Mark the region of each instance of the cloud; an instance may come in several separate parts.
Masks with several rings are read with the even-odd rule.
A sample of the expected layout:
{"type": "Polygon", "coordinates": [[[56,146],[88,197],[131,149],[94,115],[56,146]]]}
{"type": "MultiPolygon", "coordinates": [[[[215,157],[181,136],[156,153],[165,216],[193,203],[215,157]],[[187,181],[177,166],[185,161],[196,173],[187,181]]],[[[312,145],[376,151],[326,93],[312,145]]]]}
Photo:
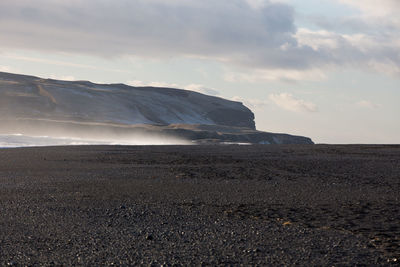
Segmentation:
{"type": "Polygon", "coordinates": [[[252,109],[256,109],[264,107],[270,104],[270,101],[268,100],[258,99],[254,99],[244,98],[239,96],[235,96],[230,99],[233,101],[240,102],[252,109]]]}
{"type": "Polygon", "coordinates": [[[310,22],[315,24],[321,30],[313,30],[301,28],[296,32],[296,38],[301,46],[311,47],[322,54],[329,56],[328,62],[338,67],[347,67],[360,68],[365,70],[383,73],[393,77],[400,78],[400,35],[400,1],[396,0],[366,0],[362,1],[356,0],[333,0],[333,1],[353,8],[358,9],[358,13],[353,11],[354,15],[329,18],[319,16],[309,17],[310,22]]]}
{"type": "Polygon", "coordinates": [[[128,81],[127,84],[132,86],[143,87],[150,86],[155,87],[176,88],[180,88],[208,95],[218,96],[221,94],[216,90],[212,88],[208,87],[207,87],[201,84],[194,84],[194,83],[186,85],[180,85],[175,83],[157,82],[146,82],[138,80],[134,80],[132,81],[128,81]]]}
{"type": "Polygon", "coordinates": [[[261,8],[265,6],[268,2],[267,0],[244,0],[253,8],[261,8]]]}
{"type": "Polygon", "coordinates": [[[179,88],[188,90],[208,95],[216,96],[220,96],[220,93],[216,90],[212,88],[204,86],[205,85],[199,84],[190,84],[185,86],[174,83],[158,82],[146,82],[138,80],[134,80],[126,82],[129,85],[139,87],[144,87],[149,86],[154,87],[175,88],[179,88]]]}
{"type": "Polygon", "coordinates": [[[380,105],[367,100],[362,100],[358,102],[357,101],[356,106],[357,106],[361,108],[374,109],[376,109],[380,107],[380,105]]]}
{"type": "Polygon", "coordinates": [[[386,16],[390,14],[397,14],[400,10],[400,2],[397,0],[365,0],[361,1],[357,0],[336,0],[341,3],[352,6],[359,9],[360,10],[369,15],[378,16],[386,16]]]}
{"type": "Polygon", "coordinates": [[[113,69],[99,66],[88,65],[84,64],[80,64],[70,62],[55,60],[46,59],[34,57],[21,56],[14,54],[1,54],[0,56],[4,58],[21,61],[25,61],[29,62],[40,63],[51,65],[68,67],[79,68],[87,69],[100,70],[111,72],[124,73],[130,73],[129,71],[117,69],[113,69]]]}
{"type": "Polygon", "coordinates": [[[229,0],[202,0],[175,0],[171,1],[149,0],[80,0],[66,1],[38,0],[33,2],[28,0],[1,0],[0,5],[0,15],[2,19],[0,30],[1,36],[8,36],[0,43],[4,47],[14,47],[38,49],[42,50],[98,54],[104,56],[112,56],[129,54],[153,57],[184,55],[218,58],[222,60],[230,60],[238,53],[236,61],[246,61],[245,51],[249,49],[275,48],[286,42],[293,42],[291,35],[295,30],[292,8],[287,5],[263,1],[262,8],[253,8],[257,1],[229,0]]]}
{"type": "Polygon", "coordinates": [[[270,94],[268,98],[278,106],[283,109],[296,112],[315,112],[318,110],[316,105],[310,102],[295,98],[292,94],[286,93],[283,93],[279,94],[270,94]]]}
{"type": "Polygon", "coordinates": [[[184,89],[201,93],[209,95],[217,96],[221,96],[220,95],[219,91],[215,90],[214,88],[210,88],[205,86],[201,84],[190,84],[188,85],[183,87],[184,89]]]}
{"type": "Polygon", "coordinates": [[[311,67],[314,51],[306,47],[299,48],[294,35],[296,31],[293,8],[286,4],[267,0],[174,0],[170,1],[152,0],[81,0],[65,1],[43,0],[32,1],[26,0],[1,0],[0,5],[0,16],[2,20],[0,27],[0,36],[8,36],[0,41],[0,47],[7,50],[16,49],[30,49],[51,52],[62,52],[97,55],[104,57],[115,57],[128,55],[152,58],[193,57],[215,60],[230,65],[240,66],[251,69],[255,67],[265,69],[302,69],[311,67]],[[281,49],[285,46],[291,49],[281,49]]]}
{"type": "Polygon", "coordinates": [[[7,66],[4,66],[0,65],[0,72],[11,72],[11,68],[7,66]]]}
{"type": "MultiPolygon", "coordinates": [[[[400,26],[400,18],[398,15],[400,12],[400,1],[396,0],[365,0],[361,1],[357,0],[337,0],[335,1],[359,10],[359,14],[345,18],[340,18],[340,21],[335,21],[339,27],[347,27],[352,28],[362,33],[368,33],[371,35],[379,35],[382,37],[386,36],[390,38],[399,34],[400,26]]],[[[334,22],[330,22],[331,26],[335,23],[334,22]]]]}
{"type": "MultiPolygon", "coordinates": [[[[352,0],[332,0],[359,8],[363,13],[362,17],[350,18],[357,32],[344,34],[334,27],[323,31],[304,29],[297,29],[295,22],[295,11],[290,5],[290,1],[266,0],[128,0],[77,0],[65,1],[43,0],[1,0],[0,5],[0,33],[1,39],[0,46],[1,50],[27,49],[51,52],[60,52],[97,55],[103,57],[115,57],[132,56],[148,58],[194,57],[218,61],[232,68],[239,68],[247,70],[238,79],[251,81],[290,80],[309,80],[314,73],[318,80],[322,72],[333,68],[352,67],[384,72],[398,77],[397,70],[400,66],[400,37],[397,0],[385,0],[378,5],[375,0],[360,1],[352,0]],[[368,21],[370,17],[379,18],[372,21],[377,24],[372,33],[368,21]]],[[[51,64],[60,64],[60,62],[47,62],[51,64]]]]}
{"type": "Polygon", "coordinates": [[[242,70],[226,72],[224,76],[225,81],[234,83],[237,82],[248,82],[250,83],[261,82],[280,81],[293,82],[301,80],[304,81],[320,81],[325,79],[326,77],[325,73],[320,69],[295,70],[279,69],[261,69],[249,71],[245,69],[240,69],[242,70]]]}
{"type": "Polygon", "coordinates": [[[174,83],[156,82],[146,82],[138,80],[131,80],[133,81],[128,81],[127,84],[132,86],[141,87],[148,87],[146,86],[155,87],[172,88],[179,88],[179,85],[174,83]]]}
{"type": "Polygon", "coordinates": [[[340,66],[345,67],[361,68],[365,70],[379,72],[396,77],[400,78],[400,47],[400,35],[393,36],[389,35],[372,35],[357,33],[359,34],[344,34],[323,30],[312,30],[301,28],[296,34],[297,39],[300,46],[311,47],[314,51],[318,51],[321,55],[325,55],[325,68],[329,67],[331,68],[340,66]]]}
{"type": "Polygon", "coordinates": [[[48,76],[48,78],[57,80],[70,81],[75,81],[77,80],[74,76],[70,75],[64,75],[60,76],[56,75],[52,75],[48,76]]]}

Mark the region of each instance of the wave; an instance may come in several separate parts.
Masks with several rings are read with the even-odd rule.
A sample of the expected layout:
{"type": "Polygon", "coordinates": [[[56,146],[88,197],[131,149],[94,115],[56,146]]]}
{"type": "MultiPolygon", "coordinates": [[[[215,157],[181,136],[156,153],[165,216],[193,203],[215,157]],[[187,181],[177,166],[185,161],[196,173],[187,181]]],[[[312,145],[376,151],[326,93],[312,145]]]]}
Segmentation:
{"type": "Polygon", "coordinates": [[[34,147],[55,146],[66,146],[89,145],[177,145],[188,144],[173,140],[169,140],[150,138],[140,138],[136,137],[129,140],[92,140],[75,138],[65,137],[36,136],[30,136],[18,133],[13,134],[0,134],[0,148],[34,147]]]}

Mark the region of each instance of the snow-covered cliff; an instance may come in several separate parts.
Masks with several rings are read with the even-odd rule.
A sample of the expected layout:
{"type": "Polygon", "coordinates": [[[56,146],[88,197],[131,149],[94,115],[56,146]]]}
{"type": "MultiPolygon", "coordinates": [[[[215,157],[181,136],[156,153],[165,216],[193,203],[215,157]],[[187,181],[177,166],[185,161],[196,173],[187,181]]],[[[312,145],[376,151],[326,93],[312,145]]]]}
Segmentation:
{"type": "Polygon", "coordinates": [[[46,79],[41,79],[36,77],[4,73],[0,73],[0,116],[8,116],[20,118],[48,119],[66,121],[71,121],[131,124],[158,124],[162,125],[177,124],[193,124],[220,125],[251,128],[255,130],[254,114],[241,103],[227,100],[190,91],[168,88],[142,87],[133,87],[122,84],[96,84],[85,81],[70,82],[46,79]]]}
{"type": "MultiPolygon", "coordinates": [[[[17,142],[24,142],[28,140],[36,140],[38,136],[45,136],[52,140],[56,138],[79,140],[83,143],[137,144],[139,140],[147,140],[146,143],[158,143],[159,139],[163,139],[162,143],[174,144],[191,143],[230,143],[275,144],[312,144],[311,139],[305,137],[262,132],[255,130],[254,113],[241,103],[181,89],[146,87],[133,87],[122,84],[96,84],[85,81],[62,81],[0,72],[0,141],[18,138],[17,142]]],[[[54,144],[60,144],[58,139],[54,144]]]]}

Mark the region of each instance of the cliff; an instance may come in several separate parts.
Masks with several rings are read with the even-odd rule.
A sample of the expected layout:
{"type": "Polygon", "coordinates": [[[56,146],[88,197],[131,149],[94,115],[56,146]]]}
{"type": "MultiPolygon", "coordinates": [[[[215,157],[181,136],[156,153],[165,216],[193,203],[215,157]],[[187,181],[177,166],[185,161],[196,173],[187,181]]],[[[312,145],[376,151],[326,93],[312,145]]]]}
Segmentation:
{"type": "Polygon", "coordinates": [[[46,79],[41,79],[36,77],[4,73],[0,73],[0,111],[2,116],[37,119],[48,119],[66,121],[93,122],[131,124],[155,124],[159,125],[180,124],[191,124],[222,125],[255,129],[254,114],[241,103],[206,95],[191,91],[168,88],[144,87],[134,87],[121,84],[96,84],[85,81],[77,81],[71,82],[46,79]]]}
{"type": "Polygon", "coordinates": [[[143,87],[134,87],[121,84],[97,84],[86,81],[62,81],[0,72],[0,134],[9,134],[20,133],[26,135],[43,135],[53,137],[66,136],[76,138],[96,139],[113,138],[119,140],[129,140],[133,134],[139,133],[148,136],[163,136],[176,137],[196,143],[231,143],[290,144],[313,144],[310,138],[256,131],[253,112],[239,102],[232,101],[191,91],[169,88],[143,87]]]}

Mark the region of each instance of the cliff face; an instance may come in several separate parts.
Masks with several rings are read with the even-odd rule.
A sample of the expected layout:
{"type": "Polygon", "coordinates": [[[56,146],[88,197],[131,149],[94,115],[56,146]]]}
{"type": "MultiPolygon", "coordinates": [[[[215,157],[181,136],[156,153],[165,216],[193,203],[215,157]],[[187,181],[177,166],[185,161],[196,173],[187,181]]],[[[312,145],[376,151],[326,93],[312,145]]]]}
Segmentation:
{"type": "Polygon", "coordinates": [[[7,117],[87,122],[116,123],[131,125],[136,124],[158,124],[162,125],[177,124],[194,124],[219,125],[250,128],[255,130],[254,114],[241,103],[227,100],[190,91],[167,88],[141,87],[133,87],[121,84],[96,84],[84,81],[70,82],[44,79],[28,76],[4,73],[0,73],[0,116],[7,117]]]}
{"type": "Polygon", "coordinates": [[[0,72],[0,136],[19,134],[30,136],[47,136],[51,138],[62,138],[66,137],[90,140],[111,140],[115,143],[133,144],[132,140],[145,137],[151,137],[155,140],[161,138],[178,138],[185,143],[207,144],[212,143],[288,144],[312,144],[311,139],[299,136],[262,132],[255,130],[254,114],[241,103],[190,91],[168,88],[142,87],[133,87],[122,84],[96,84],[85,81],[68,82],[0,72]]]}

